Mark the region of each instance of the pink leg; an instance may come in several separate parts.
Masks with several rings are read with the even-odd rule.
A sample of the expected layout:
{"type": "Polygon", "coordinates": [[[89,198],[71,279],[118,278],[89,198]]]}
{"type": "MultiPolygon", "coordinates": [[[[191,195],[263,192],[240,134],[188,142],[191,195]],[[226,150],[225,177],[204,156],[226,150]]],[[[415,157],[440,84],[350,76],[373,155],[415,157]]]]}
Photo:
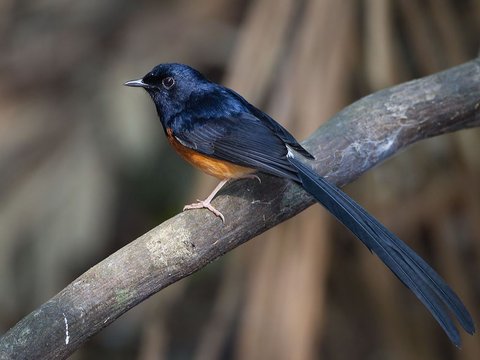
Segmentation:
{"type": "MultiPolygon", "coordinates": [[[[220,189],[230,180],[226,179],[221,181],[206,199],[202,201],[197,199],[197,202],[189,205],[184,206],[183,211],[193,209],[200,209],[205,208],[209,210],[214,214],[222,219],[223,222],[226,222],[223,214],[210,204],[211,202],[220,189]]],[[[235,179],[256,178],[261,184],[261,179],[257,175],[251,174],[247,174],[235,179]]]]}
{"type": "Polygon", "coordinates": [[[205,208],[209,210],[217,216],[221,218],[224,223],[225,219],[223,214],[214,207],[211,204],[211,202],[214,197],[223,186],[227,183],[229,179],[225,179],[220,182],[212,192],[206,199],[202,201],[197,199],[197,203],[195,203],[188,205],[184,206],[183,211],[193,209],[198,209],[205,208]]]}

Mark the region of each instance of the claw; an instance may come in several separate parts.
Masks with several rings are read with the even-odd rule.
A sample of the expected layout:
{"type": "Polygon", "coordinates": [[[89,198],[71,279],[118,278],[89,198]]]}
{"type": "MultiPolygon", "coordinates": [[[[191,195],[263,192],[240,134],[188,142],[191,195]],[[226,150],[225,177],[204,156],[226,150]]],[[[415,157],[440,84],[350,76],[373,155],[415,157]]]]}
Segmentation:
{"type": "Polygon", "coordinates": [[[258,176],[254,174],[249,174],[245,175],[237,179],[254,179],[259,180],[257,181],[261,184],[262,182],[259,176],[258,176]]]}
{"type": "Polygon", "coordinates": [[[204,208],[207,209],[217,216],[221,218],[222,222],[225,223],[225,218],[223,214],[214,207],[213,207],[209,201],[205,200],[196,200],[199,202],[184,206],[183,211],[194,209],[200,209],[204,208]]]}

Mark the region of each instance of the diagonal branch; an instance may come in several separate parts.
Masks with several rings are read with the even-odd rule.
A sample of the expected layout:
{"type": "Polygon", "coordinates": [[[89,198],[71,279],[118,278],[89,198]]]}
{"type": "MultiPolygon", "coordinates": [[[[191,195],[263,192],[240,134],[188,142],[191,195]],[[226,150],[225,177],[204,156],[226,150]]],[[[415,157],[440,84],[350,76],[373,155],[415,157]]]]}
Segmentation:
{"type": "MultiPolygon", "coordinates": [[[[0,339],[0,359],[33,358],[37,359],[64,358],[71,354],[84,342],[134,306],[160,290],[200,269],[210,262],[252,238],[295,215],[314,203],[311,197],[293,183],[262,174],[262,184],[252,180],[236,181],[222,191],[214,203],[226,217],[225,225],[208,211],[190,211],[171,218],[110,256],[86,272],[50,300],[19,322],[0,339]]],[[[352,181],[370,168],[413,142],[445,133],[480,125],[480,58],[434,75],[377,92],[356,102],[339,113],[303,143],[318,159],[311,165],[320,173],[326,175],[331,182],[342,185],[352,181]]]]}

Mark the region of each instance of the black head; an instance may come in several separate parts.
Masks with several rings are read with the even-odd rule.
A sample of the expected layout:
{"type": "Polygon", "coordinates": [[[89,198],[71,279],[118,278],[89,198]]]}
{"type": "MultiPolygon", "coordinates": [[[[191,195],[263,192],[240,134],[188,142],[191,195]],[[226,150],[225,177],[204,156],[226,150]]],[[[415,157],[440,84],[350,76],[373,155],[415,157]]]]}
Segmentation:
{"type": "Polygon", "coordinates": [[[196,70],[186,65],[173,63],[159,64],[155,67],[141,79],[126,82],[124,85],[134,87],[141,87],[145,89],[152,98],[155,104],[162,121],[168,118],[179,111],[193,92],[205,89],[213,85],[203,75],[196,70]]]}

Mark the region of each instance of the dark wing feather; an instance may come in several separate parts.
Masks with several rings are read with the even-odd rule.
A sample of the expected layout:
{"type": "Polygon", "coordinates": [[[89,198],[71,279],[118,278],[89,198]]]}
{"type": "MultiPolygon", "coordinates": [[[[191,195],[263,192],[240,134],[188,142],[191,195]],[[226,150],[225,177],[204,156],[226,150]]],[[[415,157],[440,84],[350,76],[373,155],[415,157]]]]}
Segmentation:
{"type": "Polygon", "coordinates": [[[250,112],[264,124],[268,128],[286,144],[303,156],[310,159],[314,159],[314,156],[307,151],[285,128],[267,114],[252,105],[247,101],[240,95],[234,91],[225,87],[224,90],[231,96],[232,96],[242,103],[246,108],[250,112]]]}
{"type": "Polygon", "coordinates": [[[285,143],[277,135],[254,116],[248,113],[241,113],[233,117],[205,118],[197,119],[188,126],[181,125],[173,127],[173,134],[183,145],[209,156],[243,166],[248,167],[277,176],[289,178],[298,181],[296,172],[286,158],[287,150],[285,143]]]}

